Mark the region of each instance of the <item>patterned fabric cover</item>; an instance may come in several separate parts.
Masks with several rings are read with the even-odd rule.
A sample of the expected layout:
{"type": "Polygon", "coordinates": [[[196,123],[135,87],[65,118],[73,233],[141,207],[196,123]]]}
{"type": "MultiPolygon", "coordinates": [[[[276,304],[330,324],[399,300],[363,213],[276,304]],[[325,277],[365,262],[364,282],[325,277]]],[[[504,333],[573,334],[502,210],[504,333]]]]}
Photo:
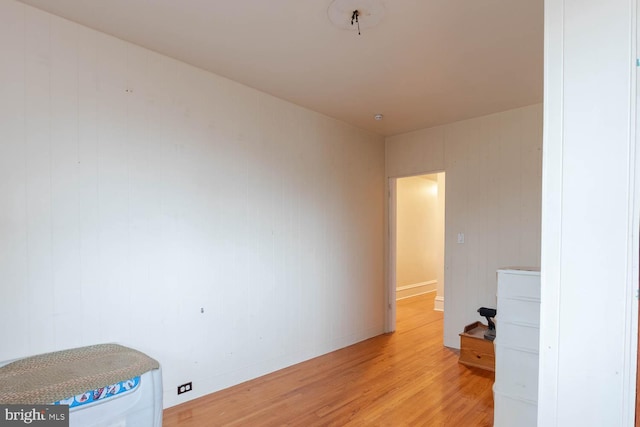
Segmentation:
{"type": "Polygon", "coordinates": [[[121,382],[82,393],[67,399],[63,399],[53,403],[55,405],[66,405],[73,408],[92,403],[105,400],[117,396],[121,396],[127,393],[132,392],[140,385],[140,376],[135,377],[121,382]]]}
{"type": "Polygon", "coordinates": [[[101,344],[39,355],[15,361],[0,368],[0,404],[47,404],[119,383],[140,375],[148,371],[159,368],[159,362],[136,350],[115,344],[101,344]]]}

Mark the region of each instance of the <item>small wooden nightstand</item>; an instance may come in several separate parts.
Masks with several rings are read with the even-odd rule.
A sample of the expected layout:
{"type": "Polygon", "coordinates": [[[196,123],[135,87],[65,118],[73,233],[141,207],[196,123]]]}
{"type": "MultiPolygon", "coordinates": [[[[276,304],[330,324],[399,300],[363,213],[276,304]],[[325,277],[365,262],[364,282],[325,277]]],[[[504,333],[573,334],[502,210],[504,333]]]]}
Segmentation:
{"type": "Polygon", "coordinates": [[[465,327],[463,333],[459,334],[461,347],[459,359],[459,363],[470,366],[492,371],[495,371],[495,359],[493,342],[488,340],[484,339],[484,333],[488,327],[478,321],[465,327]]]}

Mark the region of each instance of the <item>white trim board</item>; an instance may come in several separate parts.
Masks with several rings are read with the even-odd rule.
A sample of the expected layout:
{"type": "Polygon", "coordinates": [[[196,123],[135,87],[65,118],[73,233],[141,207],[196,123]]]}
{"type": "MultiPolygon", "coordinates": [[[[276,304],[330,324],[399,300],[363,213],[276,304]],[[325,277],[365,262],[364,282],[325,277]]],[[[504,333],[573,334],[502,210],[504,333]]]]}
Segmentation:
{"type": "Polygon", "coordinates": [[[436,296],[434,303],[434,311],[444,311],[444,296],[436,296]]]}
{"type": "Polygon", "coordinates": [[[414,284],[406,285],[396,288],[396,301],[415,296],[421,295],[432,292],[437,292],[437,280],[430,280],[432,281],[421,282],[414,284]]]}
{"type": "MultiPolygon", "coordinates": [[[[400,286],[396,288],[396,291],[400,291],[404,290],[417,288],[419,287],[423,287],[431,285],[437,285],[437,280],[431,280],[429,281],[421,282],[413,284],[408,285],[400,286]]],[[[435,286],[433,290],[437,290],[435,288],[435,286]]]]}

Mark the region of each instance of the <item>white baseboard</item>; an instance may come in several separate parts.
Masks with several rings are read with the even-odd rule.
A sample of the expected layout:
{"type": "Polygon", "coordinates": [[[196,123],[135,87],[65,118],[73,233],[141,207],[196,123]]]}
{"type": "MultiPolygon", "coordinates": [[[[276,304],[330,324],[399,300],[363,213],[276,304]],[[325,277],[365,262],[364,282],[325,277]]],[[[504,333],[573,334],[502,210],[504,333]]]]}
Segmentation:
{"type": "Polygon", "coordinates": [[[430,281],[422,282],[409,285],[401,286],[396,288],[396,300],[398,300],[437,291],[437,280],[432,280],[430,281]]]}
{"type": "Polygon", "coordinates": [[[434,310],[437,311],[444,311],[444,297],[442,296],[436,296],[434,303],[434,310]]]}

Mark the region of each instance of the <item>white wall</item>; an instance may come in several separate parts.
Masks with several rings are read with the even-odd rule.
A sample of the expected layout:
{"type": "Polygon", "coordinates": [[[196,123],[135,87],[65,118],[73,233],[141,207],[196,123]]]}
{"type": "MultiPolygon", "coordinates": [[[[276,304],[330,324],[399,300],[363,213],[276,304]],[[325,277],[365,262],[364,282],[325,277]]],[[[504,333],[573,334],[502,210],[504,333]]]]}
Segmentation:
{"type": "Polygon", "coordinates": [[[638,252],[638,186],[635,136],[636,80],[636,1],[629,0],[545,0],[545,110],[541,276],[542,286],[539,407],[539,426],[633,426],[637,320],[638,252]]]}
{"type": "Polygon", "coordinates": [[[386,169],[388,178],[445,170],[446,174],[445,249],[445,309],[444,342],[446,346],[459,348],[459,334],[465,325],[480,319],[476,311],[481,306],[496,307],[496,268],[508,266],[539,266],[540,256],[541,150],[542,138],[542,105],[534,105],[500,113],[392,137],[386,139],[386,169]],[[457,244],[457,233],[465,233],[465,244],[457,244]]]}
{"type": "Polygon", "coordinates": [[[166,57],[9,0],[0,0],[0,279],[0,360],[102,342],[118,342],[138,348],[162,362],[166,407],[382,333],[384,318],[383,251],[384,161],[383,139],[166,57]],[[194,392],[177,399],[176,385],[193,380],[194,392]]]}

